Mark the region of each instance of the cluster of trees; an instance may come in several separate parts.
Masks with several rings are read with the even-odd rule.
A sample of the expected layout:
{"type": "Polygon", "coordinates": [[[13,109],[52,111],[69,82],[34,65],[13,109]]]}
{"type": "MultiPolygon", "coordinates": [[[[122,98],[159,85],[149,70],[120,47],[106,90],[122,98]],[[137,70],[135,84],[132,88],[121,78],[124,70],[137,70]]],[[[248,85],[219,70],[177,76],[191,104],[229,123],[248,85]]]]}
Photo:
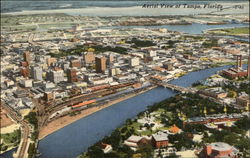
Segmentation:
{"type": "MultiPolygon", "coordinates": [[[[34,131],[31,136],[32,141],[36,142],[36,141],[38,137],[38,126],[37,113],[35,112],[30,112],[29,114],[25,116],[25,118],[30,124],[34,126],[34,131]]],[[[31,158],[35,155],[33,154],[36,154],[36,150],[35,143],[30,143],[28,150],[28,157],[31,158]]]]}
{"type": "Polygon", "coordinates": [[[193,145],[195,144],[192,140],[192,136],[191,134],[186,132],[181,132],[183,133],[173,135],[169,135],[169,142],[172,144],[174,144],[174,146],[177,150],[181,150],[183,148],[189,149],[195,146],[193,145]]]}
{"type": "Polygon", "coordinates": [[[235,87],[237,86],[233,83],[235,82],[231,82],[227,84],[226,84],[222,87],[224,90],[231,91],[235,91],[237,93],[244,92],[248,94],[250,94],[250,88],[249,83],[245,82],[241,82],[239,85],[239,87],[235,87]]]}
{"type": "Polygon", "coordinates": [[[133,46],[131,46],[135,48],[142,47],[146,47],[155,46],[156,44],[151,41],[147,40],[140,40],[136,38],[132,38],[132,40],[131,41],[127,41],[127,43],[133,43],[133,46]]]}
{"type": "Polygon", "coordinates": [[[170,40],[166,43],[168,44],[168,48],[174,48],[174,44],[180,42],[178,41],[174,41],[170,40]]]}
{"type": "Polygon", "coordinates": [[[93,48],[95,51],[95,53],[100,53],[108,51],[110,51],[122,54],[127,54],[127,50],[128,52],[127,48],[122,47],[118,46],[114,47],[108,46],[105,46],[98,45],[90,47],[93,48]]]}
{"type": "Polygon", "coordinates": [[[35,143],[31,143],[29,144],[28,153],[28,158],[33,158],[33,156],[36,152],[35,143]]]}
{"type": "Polygon", "coordinates": [[[25,119],[36,128],[38,127],[38,122],[36,112],[30,112],[29,114],[24,117],[24,119],[25,119]]]}

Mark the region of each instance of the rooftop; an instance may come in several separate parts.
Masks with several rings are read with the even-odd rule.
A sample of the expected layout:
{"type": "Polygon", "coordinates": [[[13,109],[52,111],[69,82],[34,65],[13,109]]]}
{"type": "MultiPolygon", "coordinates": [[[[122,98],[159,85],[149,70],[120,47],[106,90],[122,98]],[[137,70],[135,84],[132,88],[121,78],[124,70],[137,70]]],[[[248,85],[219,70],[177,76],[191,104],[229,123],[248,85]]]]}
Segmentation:
{"type": "Polygon", "coordinates": [[[213,150],[221,151],[225,151],[233,149],[231,148],[233,147],[228,144],[223,142],[214,142],[216,143],[212,143],[208,145],[211,146],[213,150]]]}
{"type": "Polygon", "coordinates": [[[163,132],[159,132],[157,133],[152,135],[155,140],[158,141],[163,141],[168,140],[168,134],[163,132]]]}

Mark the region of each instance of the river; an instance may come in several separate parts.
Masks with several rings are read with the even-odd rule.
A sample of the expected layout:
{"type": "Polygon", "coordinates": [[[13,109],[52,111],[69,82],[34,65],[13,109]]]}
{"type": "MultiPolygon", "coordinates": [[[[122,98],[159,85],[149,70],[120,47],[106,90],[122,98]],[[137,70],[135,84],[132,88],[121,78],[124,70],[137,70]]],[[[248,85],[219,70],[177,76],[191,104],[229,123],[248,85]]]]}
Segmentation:
{"type": "Polygon", "coordinates": [[[185,33],[190,34],[202,34],[203,32],[204,31],[210,29],[221,29],[226,28],[243,27],[249,27],[249,24],[245,23],[230,23],[218,25],[210,25],[198,23],[193,23],[190,25],[166,25],[148,26],[115,26],[99,27],[102,29],[121,29],[138,28],[147,28],[154,29],[165,28],[172,31],[176,31],[185,33]]]}
{"type": "MultiPolygon", "coordinates": [[[[75,122],[48,136],[41,140],[39,144],[39,150],[42,154],[41,157],[44,158],[74,158],[83,152],[87,150],[87,148],[105,136],[110,134],[113,130],[122,125],[128,118],[132,118],[136,116],[139,112],[146,110],[147,106],[154,104],[177,94],[171,90],[162,88],[156,88],[147,92],[129,99],[121,102],[90,115],[75,122]]],[[[206,78],[210,76],[218,71],[230,66],[224,66],[222,67],[212,68],[190,73],[178,79],[170,81],[172,84],[176,84],[185,87],[191,86],[194,83],[198,81],[206,78]]]]}

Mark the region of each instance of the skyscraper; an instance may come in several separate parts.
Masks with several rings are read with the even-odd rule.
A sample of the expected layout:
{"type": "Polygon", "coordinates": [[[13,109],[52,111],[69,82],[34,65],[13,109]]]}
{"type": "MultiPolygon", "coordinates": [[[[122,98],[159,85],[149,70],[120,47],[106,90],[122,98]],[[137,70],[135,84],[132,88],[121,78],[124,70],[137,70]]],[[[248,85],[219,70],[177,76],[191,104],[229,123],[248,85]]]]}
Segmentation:
{"type": "Polygon", "coordinates": [[[21,67],[20,70],[21,75],[26,78],[29,77],[29,68],[25,67],[21,67]]]}
{"type": "Polygon", "coordinates": [[[33,66],[32,68],[31,66],[31,78],[35,79],[36,80],[43,80],[42,75],[42,68],[37,66],[33,66]]]}
{"type": "Polygon", "coordinates": [[[95,58],[96,66],[96,72],[99,73],[103,73],[106,69],[106,58],[104,57],[97,57],[95,58]]]}
{"type": "Polygon", "coordinates": [[[93,52],[87,52],[87,53],[83,55],[83,57],[85,64],[90,64],[94,62],[95,60],[95,54],[94,56],[93,52]]]}
{"type": "Polygon", "coordinates": [[[76,73],[77,73],[76,69],[68,69],[67,72],[67,76],[68,82],[73,83],[73,82],[77,82],[78,81],[76,73]]]}
{"type": "Polygon", "coordinates": [[[48,78],[51,82],[58,83],[62,81],[64,81],[64,71],[62,69],[56,68],[58,69],[53,70],[48,73],[48,78]]]}
{"type": "Polygon", "coordinates": [[[23,55],[24,61],[26,61],[29,65],[31,62],[31,60],[30,53],[27,51],[23,53],[23,55]]]}

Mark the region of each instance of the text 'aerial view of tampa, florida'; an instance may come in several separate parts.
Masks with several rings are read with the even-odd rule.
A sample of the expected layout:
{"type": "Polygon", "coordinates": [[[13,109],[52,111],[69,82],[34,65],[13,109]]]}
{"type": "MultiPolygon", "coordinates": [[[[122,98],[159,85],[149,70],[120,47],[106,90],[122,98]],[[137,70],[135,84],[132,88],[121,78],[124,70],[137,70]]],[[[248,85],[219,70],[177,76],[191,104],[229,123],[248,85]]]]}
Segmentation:
{"type": "Polygon", "coordinates": [[[249,25],[249,0],[189,0],[185,1],[171,0],[93,0],[80,0],[68,1],[60,0],[34,1],[16,0],[1,0],[1,59],[0,158],[250,158],[250,74],[249,25]]]}

